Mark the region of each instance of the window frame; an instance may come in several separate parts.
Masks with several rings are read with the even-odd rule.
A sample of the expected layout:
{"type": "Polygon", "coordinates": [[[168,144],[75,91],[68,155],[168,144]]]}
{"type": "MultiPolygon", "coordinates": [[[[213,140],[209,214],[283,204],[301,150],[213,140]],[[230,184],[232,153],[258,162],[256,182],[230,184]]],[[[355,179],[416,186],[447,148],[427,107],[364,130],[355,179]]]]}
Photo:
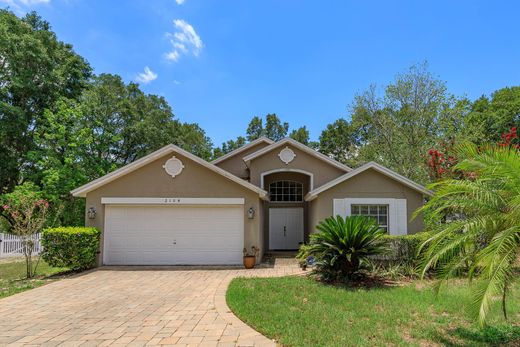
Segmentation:
{"type": "Polygon", "coordinates": [[[390,234],[390,204],[366,203],[350,203],[350,214],[353,216],[361,216],[374,217],[381,229],[383,229],[386,233],[390,234]],[[380,217],[386,217],[386,224],[380,224],[380,217]],[[361,214],[362,208],[366,208],[367,212],[366,214],[361,214]],[[387,213],[381,213],[381,208],[385,207],[387,213]],[[377,210],[374,214],[372,208],[376,207],[377,210]],[[354,212],[356,209],[357,213],[354,212]]]}
{"type": "Polygon", "coordinates": [[[268,187],[268,191],[270,199],[270,202],[275,203],[283,203],[287,204],[294,203],[302,203],[304,200],[303,187],[303,183],[297,181],[285,179],[281,179],[276,181],[271,182],[268,187]],[[277,190],[280,189],[282,192],[273,194],[272,191],[273,188],[277,190]],[[291,195],[295,197],[295,200],[285,200],[284,197],[286,196],[290,199],[291,195]],[[297,193],[292,193],[290,189],[295,189],[297,193]],[[286,189],[290,190],[288,194],[283,191],[286,189]],[[280,184],[282,185],[280,186],[271,187],[274,185],[277,185],[280,184]],[[281,197],[281,200],[278,200],[278,196],[281,197]],[[273,196],[277,197],[276,199],[273,199],[273,196]],[[284,186],[284,183],[288,185],[284,186]]]}

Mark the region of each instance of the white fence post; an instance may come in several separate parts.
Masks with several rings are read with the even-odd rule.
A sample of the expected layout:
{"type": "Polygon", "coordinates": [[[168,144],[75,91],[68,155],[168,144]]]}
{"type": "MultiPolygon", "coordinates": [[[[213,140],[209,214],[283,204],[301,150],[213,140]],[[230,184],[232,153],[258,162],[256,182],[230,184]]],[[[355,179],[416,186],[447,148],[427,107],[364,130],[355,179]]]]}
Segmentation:
{"type": "Polygon", "coordinates": [[[3,233],[0,233],[0,259],[3,255],[3,251],[4,245],[3,243],[4,235],[3,233]]]}

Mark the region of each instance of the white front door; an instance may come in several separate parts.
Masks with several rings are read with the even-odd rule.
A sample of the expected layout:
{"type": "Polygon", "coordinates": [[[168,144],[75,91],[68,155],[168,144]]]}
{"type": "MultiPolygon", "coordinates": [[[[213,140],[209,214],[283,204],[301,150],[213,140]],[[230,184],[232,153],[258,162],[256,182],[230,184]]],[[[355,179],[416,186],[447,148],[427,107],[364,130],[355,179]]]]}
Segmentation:
{"type": "Polygon", "coordinates": [[[242,250],[244,246],[244,213],[243,206],[190,206],[106,205],[105,212],[104,246],[103,255],[105,265],[183,265],[238,264],[242,263],[242,250]]]}
{"type": "Polygon", "coordinates": [[[294,208],[269,208],[269,249],[274,250],[291,250],[298,249],[304,238],[304,210],[300,207],[294,208]]]}

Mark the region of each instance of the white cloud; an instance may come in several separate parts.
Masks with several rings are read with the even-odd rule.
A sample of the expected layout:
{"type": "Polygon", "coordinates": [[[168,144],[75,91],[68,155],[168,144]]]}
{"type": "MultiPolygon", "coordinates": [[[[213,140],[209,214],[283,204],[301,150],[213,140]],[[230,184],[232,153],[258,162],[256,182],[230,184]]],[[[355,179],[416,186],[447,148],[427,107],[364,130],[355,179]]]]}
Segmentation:
{"type": "Polygon", "coordinates": [[[175,50],[174,51],[168,52],[165,56],[166,59],[168,60],[177,62],[180,56],[179,52],[175,50]]]}
{"type": "Polygon", "coordinates": [[[174,20],[174,24],[176,31],[172,34],[167,32],[167,37],[169,37],[172,45],[173,49],[165,55],[165,59],[177,62],[182,54],[187,54],[191,52],[193,55],[198,56],[202,50],[203,46],[203,43],[200,37],[195,31],[192,25],[181,19],[176,19],[178,20],[174,20]]]}
{"type": "Polygon", "coordinates": [[[175,0],[178,5],[182,5],[185,1],[186,0],[175,0]]]}
{"type": "Polygon", "coordinates": [[[177,85],[180,85],[182,83],[180,81],[176,80],[174,80],[173,83],[177,85]]]}
{"type": "Polygon", "coordinates": [[[147,66],[145,66],[144,71],[144,72],[138,74],[135,80],[138,82],[145,84],[147,84],[156,79],[157,79],[158,75],[154,72],[147,66]]]}

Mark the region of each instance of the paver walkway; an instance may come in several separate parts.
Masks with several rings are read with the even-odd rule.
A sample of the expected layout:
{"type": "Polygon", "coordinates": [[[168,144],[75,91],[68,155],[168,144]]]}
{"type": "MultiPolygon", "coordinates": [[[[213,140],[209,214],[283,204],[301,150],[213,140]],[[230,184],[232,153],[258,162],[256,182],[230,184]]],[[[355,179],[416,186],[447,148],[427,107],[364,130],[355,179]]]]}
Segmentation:
{"type": "Polygon", "coordinates": [[[230,280],[238,276],[257,276],[262,277],[279,276],[302,273],[293,259],[278,259],[274,267],[249,270],[239,269],[152,268],[136,267],[117,268],[107,267],[74,277],[65,279],[0,300],[0,345],[17,346],[42,345],[47,346],[100,346],[115,345],[124,346],[165,345],[188,346],[274,346],[275,343],[243,323],[230,312],[225,300],[225,293],[230,280]]]}

